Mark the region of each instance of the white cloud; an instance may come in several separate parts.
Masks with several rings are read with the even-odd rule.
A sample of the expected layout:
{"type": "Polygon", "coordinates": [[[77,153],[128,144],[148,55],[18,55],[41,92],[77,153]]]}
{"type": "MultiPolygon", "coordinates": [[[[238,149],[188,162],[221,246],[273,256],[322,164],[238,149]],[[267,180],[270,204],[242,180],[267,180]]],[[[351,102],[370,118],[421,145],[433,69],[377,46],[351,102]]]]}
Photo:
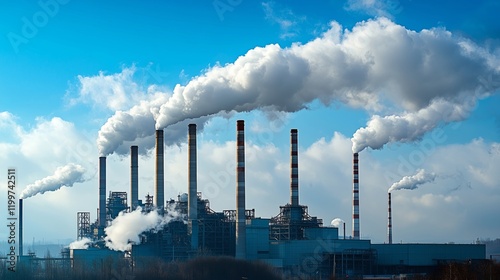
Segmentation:
{"type": "Polygon", "coordinates": [[[400,3],[400,0],[348,0],[345,4],[344,9],[351,11],[357,11],[365,13],[371,16],[379,16],[392,18],[395,15],[400,13],[403,9],[400,3]]]}
{"type": "Polygon", "coordinates": [[[305,20],[305,17],[300,17],[294,14],[290,9],[284,8],[277,10],[276,7],[276,3],[272,2],[263,2],[262,7],[264,11],[266,19],[270,21],[279,25],[282,32],[280,36],[283,39],[294,37],[297,35],[296,27],[298,23],[305,20]]]}
{"type": "Polygon", "coordinates": [[[69,105],[74,105],[80,103],[90,104],[97,107],[103,107],[115,111],[129,108],[145,97],[139,86],[134,80],[134,74],[136,70],[135,66],[128,68],[123,68],[121,73],[106,75],[104,72],[100,71],[98,75],[88,77],[79,75],[78,78],[80,84],[78,87],[78,97],[69,100],[69,105]]]}

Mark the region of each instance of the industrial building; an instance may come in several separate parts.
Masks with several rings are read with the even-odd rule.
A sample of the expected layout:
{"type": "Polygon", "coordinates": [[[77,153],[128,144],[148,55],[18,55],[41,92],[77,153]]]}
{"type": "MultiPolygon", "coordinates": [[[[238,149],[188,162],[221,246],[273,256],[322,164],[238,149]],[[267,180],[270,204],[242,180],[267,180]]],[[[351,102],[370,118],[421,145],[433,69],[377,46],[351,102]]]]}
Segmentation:
{"type": "Polygon", "coordinates": [[[277,215],[269,218],[255,217],[254,209],[245,209],[245,150],[244,121],[238,120],[236,127],[236,209],[217,212],[210,208],[210,203],[197,189],[197,158],[196,125],[190,124],[188,128],[188,192],[170,200],[164,200],[164,149],[163,130],[156,130],[156,160],[154,194],[146,196],[144,201],[138,199],[138,146],[131,146],[130,183],[130,202],[126,192],[110,192],[106,199],[106,157],[99,157],[98,213],[96,222],[90,223],[90,212],[77,212],[77,239],[89,238],[95,241],[88,250],[71,250],[72,265],[80,265],[110,256],[137,261],[142,257],[154,257],[169,261],[182,261],[201,256],[228,256],[252,261],[257,260],[267,263],[278,269],[284,277],[351,277],[361,277],[365,275],[392,275],[406,273],[429,273],[435,265],[455,261],[485,260],[485,246],[478,244],[392,244],[392,228],[390,198],[389,193],[388,230],[388,244],[375,244],[360,238],[359,187],[359,161],[357,152],[353,156],[353,177],[352,238],[345,239],[345,223],[343,238],[339,238],[339,228],[324,226],[322,220],[309,214],[308,207],[299,203],[298,129],[291,129],[290,152],[290,202],[279,207],[277,215]],[[141,233],[141,243],[133,244],[130,251],[119,254],[104,247],[105,228],[121,211],[133,211],[139,207],[145,212],[156,211],[165,216],[170,208],[181,214],[176,219],[172,219],[159,230],[141,233]]]}

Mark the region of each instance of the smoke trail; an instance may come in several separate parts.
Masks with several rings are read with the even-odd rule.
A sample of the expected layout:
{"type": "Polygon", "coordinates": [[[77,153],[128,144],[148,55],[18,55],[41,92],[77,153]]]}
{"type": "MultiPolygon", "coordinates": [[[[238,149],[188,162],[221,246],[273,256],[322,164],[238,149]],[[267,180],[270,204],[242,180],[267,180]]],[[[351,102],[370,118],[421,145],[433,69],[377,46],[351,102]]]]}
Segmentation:
{"type": "Polygon", "coordinates": [[[331,226],[338,228],[339,228],[343,225],[344,221],[343,220],[339,218],[336,218],[331,221],[331,226]]]}
{"type": "Polygon", "coordinates": [[[20,198],[25,199],[33,196],[38,194],[42,194],[48,191],[55,191],[59,189],[64,186],[68,187],[72,187],[76,183],[80,183],[86,181],[83,177],[85,170],[82,166],[75,164],[71,163],[64,166],[59,167],[55,170],[54,174],[46,177],[42,179],[36,181],[32,184],[28,185],[21,193],[20,198]]]}
{"type": "Polygon", "coordinates": [[[143,213],[141,207],[138,207],[135,211],[126,213],[127,212],[121,212],[111,223],[105,230],[106,235],[105,239],[105,246],[113,250],[120,251],[130,251],[132,244],[140,244],[140,234],[149,230],[159,230],[167,223],[172,220],[182,219],[182,216],[177,212],[170,209],[167,212],[165,216],[161,216],[157,211],[152,211],[148,213],[143,213]]]}
{"type": "Polygon", "coordinates": [[[380,149],[386,144],[392,142],[413,142],[421,139],[423,135],[437,127],[441,123],[457,122],[466,119],[476,102],[471,100],[472,103],[454,103],[441,99],[432,101],[429,106],[418,111],[404,114],[400,116],[396,115],[381,117],[377,115],[372,116],[366,127],[358,129],[354,134],[351,140],[353,143],[352,149],[354,153],[358,153],[367,147],[374,149],[380,149]]]}
{"type": "Polygon", "coordinates": [[[92,240],[88,238],[84,238],[80,240],[77,240],[69,244],[69,249],[86,249],[88,248],[90,243],[92,243],[92,240]]]}
{"type": "Polygon", "coordinates": [[[400,181],[395,183],[389,188],[388,192],[391,192],[395,190],[407,189],[412,190],[417,188],[421,185],[426,183],[433,182],[437,176],[435,173],[428,173],[423,169],[419,169],[415,175],[408,176],[404,176],[400,181]]]}
{"type": "MultiPolygon", "coordinates": [[[[438,122],[457,121],[453,119],[441,119],[437,116],[430,118],[425,118],[425,110],[432,111],[436,102],[459,106],[462,96],[468,96],[472,103],[479,98],[500,88],[500,75],[496,62],[499,58],[485,49],[440,28],[418,31],[409,30],[383,17],[358,23],[352,30],[343,31],[341,26],[335,23],[320,37],[304,44],[297,43],[285,49],[275,44],[253,48],[232,63],[211,68],[185,85],[176,85],[173,91],[159,107],[158,114],[150,114],[147,118],[156,117],[156,129],[169,127],[187,119],[209,118],[226,112],[245,112],[255,110],[269,110],[293,112],[306,108],[311,101],[318,100],[326,105],[339,102],[371,112],[388,108],[402,108],[408,112],[398,118],[404,119],[417,114],[423,127],[434,127],[438,122]],[[485,80],[480,77],[492,77],[485,80]]],[[[126,139],[138,139],[136,123],[132,122],[121,122],[120,127],[110,124],[101,148],[106,153],[112,153],[120,144],[120,134],[130,136],[126,139]],[[113,132],[117,134],[116,138],[110,137],[113,132]]],[[[356,149],[361,149],[370,144],[369,134],[356,135],[353,141],[360,141],[356,149]]],[[[387,131],[385,138],[394,141],[406,140],[405,135],[399,131],[387,131]]],[[[421,130],[420,134],[410,135],[407,139],[417,139],[427,130],[421,130]]],[[[468,114],[464,114],[456,120],[463,120],[468,114]]],[[[152,135],[154,130],[146,133],[152,135]]],[[[381,132],[375,130],[376,136],[381,132]]]]}

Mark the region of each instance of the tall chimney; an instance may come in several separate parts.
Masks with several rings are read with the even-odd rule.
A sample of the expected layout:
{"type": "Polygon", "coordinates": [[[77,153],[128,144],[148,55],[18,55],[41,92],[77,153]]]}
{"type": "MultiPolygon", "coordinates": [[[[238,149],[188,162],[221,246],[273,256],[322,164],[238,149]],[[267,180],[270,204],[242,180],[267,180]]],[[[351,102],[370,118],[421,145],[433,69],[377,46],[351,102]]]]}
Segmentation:
{"type": "Polygon", "coordinates": [[[189,180],[188,185],[188,217],[191,228],[191,249],[195,252],[198,248],[198,223],[197,216],[198,212],[197,205],[198,204],[197,197],[197,157],[196,128],[196,124],[188,124],[188,148],[189,146],[188,155],[188,176],[189,180]]]}
{"type": "Polygon", "coordinates": [[[236,205],[236,214],[237,218],[236,225],[236,252],[235,256],[239,259],[246,259],[246,227],[245,204],[245,157],[244,120],[237,120],[237,164],[236,168],[237,178],[236,205]]]}
{"type": "Polygon", "coordinates": [[[388,243],[391,244],[392,244],[392,218],[391,201],[391,194],[389,191],[388,196],[388,243]]]}
{"type": "Polygon", "coordinates": [[[19,199],[19,227],[18,231],[19,231],[18,236],[19,238],[18,243],[19,241],[18,251],[19,256],[22,256],[23,254],[23,199],[19,199]]]}
{"type": "Polygon", "coordinates": [[[290,184],[291,206],[299,206],[298,181],[298,139],[297,135],[298,133],[297,129],[291,129],[291,144],[290,149],[291,147],[290,159],[291,167],[290,171],[291,171],[290,184]]]}
{"type": "Polygon", "coordinates": [[[104,235],[104,229],[106,226],[106,157],[99,157],[99,210],[98,217],[99,223],[98,232],[98,236],[101,237],[104,235]]]}
{"type": "Polygon", "coordinates": [[[138,206],[138,146],[132,146],[130,147],[131,151],[131,177],[130,189],[131,199],[130,203],[131,211],[134,211],[138,206]]]}
{"type": "Polygon", "coordinates": [[[358,153],[354,153],[353,156],[353,217],[352,221],[353,239],[360,239],[360,235],[359,214],[359,181],[358,158],[358,153]]]}
{"type": "Polygon", "coordinates": [[[155,206],[159,209],[162,214],[164,210],[164,130],[156,130],[156,170],[155,193],[155,206]]]}

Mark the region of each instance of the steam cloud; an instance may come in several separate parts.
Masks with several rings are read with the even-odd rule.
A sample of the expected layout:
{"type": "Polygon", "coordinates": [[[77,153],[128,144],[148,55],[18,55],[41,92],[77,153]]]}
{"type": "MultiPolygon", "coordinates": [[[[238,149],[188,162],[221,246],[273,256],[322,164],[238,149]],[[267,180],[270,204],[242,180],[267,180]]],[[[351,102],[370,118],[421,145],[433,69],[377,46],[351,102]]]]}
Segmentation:
{"type": "Polygon", "coordinates": [[[415,175],[408,176],[404,176],[400,181],[395,183],[389,188],[388,192],[391,192],[395,190],[407,189],[412,190],[418,188],[420,185],[434,181],[436,177],[437,177],[435,173],[429,173],[427,172],[423,169],[419,169],[415,175]]]}
{"type": "Polygon", "coordinates": [[[82,238],[81,240],[77,240],[69,244],[69,249],[88,249],[90,243],[92,243],[92,240],[88,238],[82,238]]]}
{"type": "Polygon", "coordinates": [[[82,166],[75,164],[71,163],[64,166],[59,167],[55,170],[54,174],[46,177],[42,179],[36,181],[32,184],[28,185],[21,193],[20,198],[25,199],[33,196],[38,194],[42,194],[49,191],[55,191],[59,189],[64,186],[71,187],[76,183],[80,183],[86,181],[83,177],[85,170],[82,166]]]}
{"type": "MultiPolygon", "coordinates": [[[[311,101],[318,100],[327,105],[338,101],[352,107],[363,108],[371,112],[389,108],[404,108],[404,114],[384,117],[374,116],[365,127],[356,132],[353,138],[353,151],[358,152],[367,147],[378,148],[391,141],[415,141],[439,124],[466,119],[471,109],[461,103],[474,104],[477,99],[495,91],[500,87],[500,73],[495,55],[467,40],[453,35],[448,31],[438,28],[416,32],[396,24],[385,18],[359,22],[353,29],[342,31],[340,24],[334,23],[322,36],[304,44],[294,44],[287,49],[275,44],[253,48],[232,63],[211,68],[185,85],[176,85],[171,95],[159,97],[141,104],[142,111],[135,107],[128,112],[118,112],[104,125],[99,134],[99,148],[102,154],[114,152],[123,142],[154,134],[151,124],[156,118],[155,127],[159,129],[172,126],[188,119],[197,120],[203,116],[202,124],[213,116],[223,113],[252,111],[257,109],[293,112],[306,108],[311,101]]],[[[182,137],[186,134],[184,125],[182,137]]]]}
{"type": "Polygon", "coordinates": [[[339,218],[336,218],[331,221],[331,226],[338,228],[339,228],[343,225],[344,221],[343,220],[339,218]]]}
{"type": "Polygon", "coordinates": [[[157,211],[152,211],[148,213],[143,213],[141,207],[138,207],[134,212],[120,212],[118,215],[105,230],[106,235],[105,239],[105,246],[116,251],[127,251],[131,250],[132,243],[136,244],[140,244],[140,234],[149,230],[158,230],[171,220],[180,219],[180,215],[176,212],[170,209],[165,216],[161,216],[157,211]]]}

